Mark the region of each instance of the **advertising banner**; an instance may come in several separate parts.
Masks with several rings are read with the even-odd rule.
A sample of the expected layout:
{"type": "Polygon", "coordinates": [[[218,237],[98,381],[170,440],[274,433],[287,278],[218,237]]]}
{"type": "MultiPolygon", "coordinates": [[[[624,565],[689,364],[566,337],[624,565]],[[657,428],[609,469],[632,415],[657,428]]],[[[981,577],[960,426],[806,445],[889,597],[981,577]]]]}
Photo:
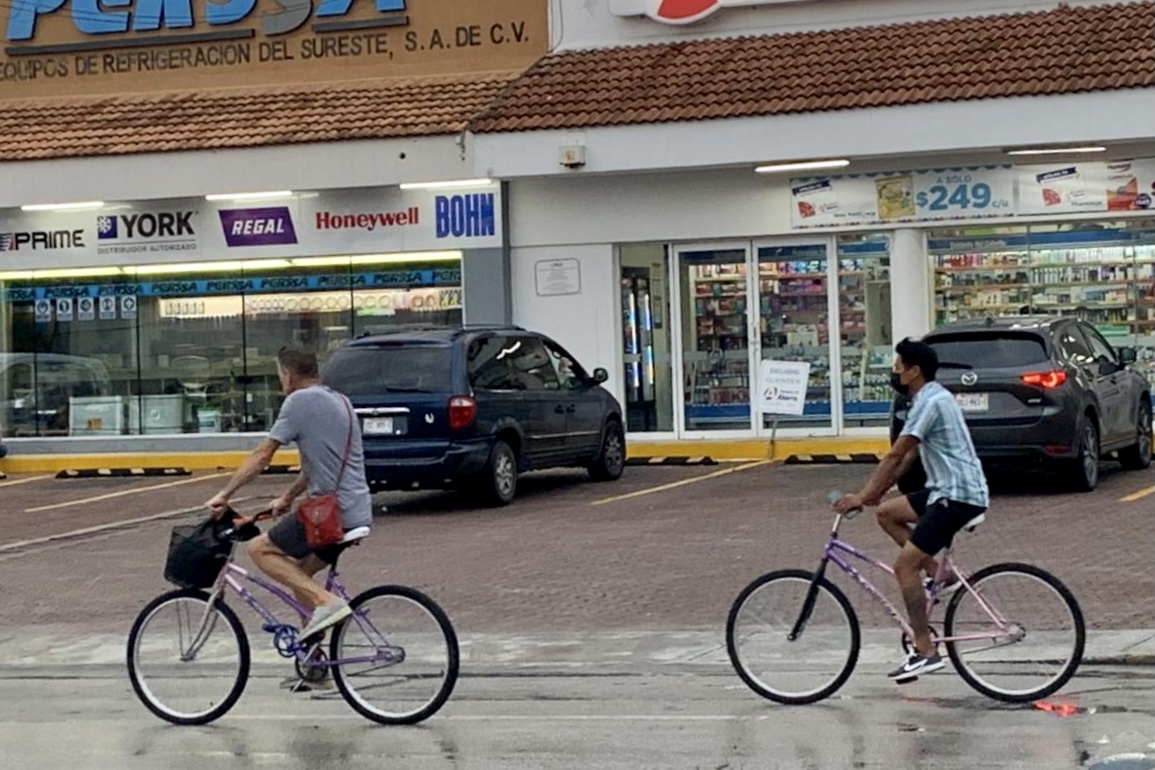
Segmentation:
{"type": "Polygon", "coordinates": [[[427,189],[403,191],[396,187],[300,194],[282,199],[249,202],[207,201],[203,199],[134,203],[109,203],[97,210],[49,212],[0,211],[0,257],[6,270],[54,267],[81,267],[266,258],[317,257],[501,247],[503,240],[500,186],[496,184],[458,189],[427,189]]]}
{"type": "Polygon", "coordinates": [[[791,180],[793,228],[800,229],[886,223],[976,219],[990,217],[1040,216],[1095,212],[1155,210],[1155,158],[1115,162],[1065,163],[1011,167],[959,168],[840,177],[799,178],[791,180]]]}

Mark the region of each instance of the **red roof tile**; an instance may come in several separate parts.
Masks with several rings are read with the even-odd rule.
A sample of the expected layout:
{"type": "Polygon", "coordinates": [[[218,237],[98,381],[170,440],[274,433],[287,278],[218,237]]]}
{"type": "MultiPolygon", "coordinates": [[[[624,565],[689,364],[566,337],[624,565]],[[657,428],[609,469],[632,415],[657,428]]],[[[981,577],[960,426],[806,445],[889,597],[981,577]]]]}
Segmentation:
{"type": "Polygon", "coordinates": [[[118,97],[9,101],[0,113],[0,161],[262,146],[279,144],[452,134],[464,129],[469,117],[489,103],[518,73],[489,73],[482,75],[379,81],[259,89],[243,88],[213,91],[168,93],[118,97]]]}
{"type": "Polygon", "coordinates": [[[765,36],[702,40],[629,47],[562,52],[544,57],[469,125],[477,133],[603,126],[754,116],[1018,96],[1155,87],[1155,1],[1092,7],[1062,7],[1050,11],[765,36]]]}

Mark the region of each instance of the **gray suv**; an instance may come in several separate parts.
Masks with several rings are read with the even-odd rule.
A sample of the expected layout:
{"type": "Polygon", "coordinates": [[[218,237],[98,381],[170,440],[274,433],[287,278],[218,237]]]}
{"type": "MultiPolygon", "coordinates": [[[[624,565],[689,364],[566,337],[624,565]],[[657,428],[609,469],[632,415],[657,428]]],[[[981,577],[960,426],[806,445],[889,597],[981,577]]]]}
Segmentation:
{"type": "MultiPolygon", "coordinates": [[[[1076,317],[1018,316],[968,320],[941,326],[923,338],[937,352],[941,366],[936,379],[954,394],[964,414],[977,451],[984,465],[1022,463],[1060,470],[1077,491],[1090,491],[1098,484],[1100,460],[1115,452],[1125,469],[1148,469],[1152,458],[1152,411],[1149,385],[1145,378],[1127,368],[1137,359],[1134,348],[1113,348],[1092,325],[1076,317]]],[[[897,397],[892,405],[891,442],[900,432],[910,406],[908,398],[897,397]]],[[[920,485],[922,469],[916,468],[900,485],[905,491],[920,485]]]]}

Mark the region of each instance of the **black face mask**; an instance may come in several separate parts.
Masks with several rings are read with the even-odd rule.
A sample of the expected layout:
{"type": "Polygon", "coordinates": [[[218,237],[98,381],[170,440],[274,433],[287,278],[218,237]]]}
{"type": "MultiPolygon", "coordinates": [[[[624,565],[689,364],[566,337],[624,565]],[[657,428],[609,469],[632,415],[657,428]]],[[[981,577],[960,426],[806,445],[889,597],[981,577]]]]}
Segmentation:
{"type": "Polygon", "coordinates": [[[899,372],[891,372],[890,377],[890,386],[900,395],[905,396],[909,394],[909,386],[901,382],[901,378],[899,372]]]}

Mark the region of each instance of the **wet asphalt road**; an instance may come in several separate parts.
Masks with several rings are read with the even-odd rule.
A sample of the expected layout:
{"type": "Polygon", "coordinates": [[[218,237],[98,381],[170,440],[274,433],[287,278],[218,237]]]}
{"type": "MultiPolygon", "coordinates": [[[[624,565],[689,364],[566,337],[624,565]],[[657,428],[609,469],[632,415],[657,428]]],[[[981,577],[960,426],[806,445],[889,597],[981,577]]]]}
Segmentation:
{"type": "Polygon", "coordinates": [[[995,704],[965,690],[953,675],[936,675],[900,689],[883,678],[881,670],[860,671],[847,694],[816,706],[782,707],[760,700],[731,675],[671,668],[660,674],[600,677],[594,671],[523,676],[516,673],[462,678],[449,705],[425,723],[411,727],[380,727],[360,719],[334,694],[291,694],[277,687],[281,672],[268,668],[255,680],[233,712],[207,727],[173,727],[156,720],[135,701],[120,672],[91,669],[62,678],[0,678],[0,745],[5,767],[23,770],[180,770],[262,768],[356,770],[375,768],[499,768],[545,770],[565,768],[682,768],[792,770],[879,768],[1067,770],[1071,768],[1138,770],[1143,764],[1109,764],[1109,758],[1149,755],[1155,765],[1155,705],[1150,697],[1152,672],[1097,668],[1085,671],[1078,684],[1054,702],[1074,707],[1071,715],[995,704]]]}
{"type": "MultiPolygon", "coordinates": [[[[280,691],[283,664],[261,666],[235,710],[210,728],[174,728],[160,722],[134,700],[122,663],[126,630],[144,601],[169,588],[160,576],[169,529],[221,485],[222,478],[63,481],[15,478],[0,487],[0,770],[308,767],[361,768],[992,768],[1148,770],[1155,767],[1155,670],[1147,664],[1116,668],[1088,665],[1053,701],[1071,708],[1070,714],[1001,706],[974,694],[951,672],[899,689],[881,676],[893,663],[890,639],[833,700],[813,707],[785,708],[760,700],[729,669],[720,641],[728,605],[746,581],[769,568],[812,566],[829,525],[824,495],[860,484],[870,467],[760,467],[632,468],[618,484],[592,484],[566,471],[529,477],[518,500],[506,510],[478,509],[464,495],[387,495],[373,535],[343,564],[347,585],[356,590],[381,582],[406,582],[430,593],[450,614],[463,644],[463,676],[446,708],[420,727],[382,729],[363,720],[339,699],[280,691]]],[[[1155,653],[1155,574],[1149,552],[1155,537],[1155,474],[1107,471],[1101,489],[1090,495],[1058,494],[1045,481],[999,492],[987,524],[958,547],[967,565],[1010,559],[1034,562],[1060,575],[1080,599],[1091,631],[1133,634],[1135,652],[1155,653]]],[[[852,541],[885,557],[891,547],[865,518],[846,532],[852,541]]],[[[856,594],[852,598],[867,629],[881,627],[887,618],[856,594]]],[[[292,479],[261,478],[246,494],[272,496],[292,479]]]]}

